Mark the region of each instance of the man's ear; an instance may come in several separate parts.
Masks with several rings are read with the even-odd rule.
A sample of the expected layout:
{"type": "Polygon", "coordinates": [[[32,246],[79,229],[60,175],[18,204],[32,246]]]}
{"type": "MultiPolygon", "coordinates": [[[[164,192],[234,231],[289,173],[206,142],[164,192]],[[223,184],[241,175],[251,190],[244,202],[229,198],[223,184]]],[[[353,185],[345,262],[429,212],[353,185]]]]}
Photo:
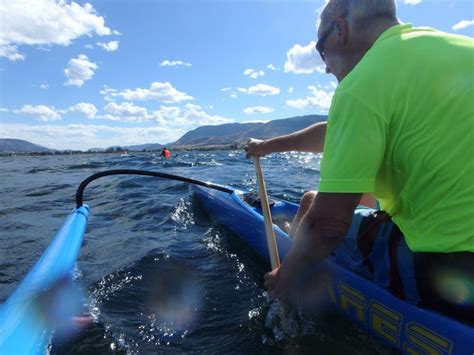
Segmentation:
{"type": "Polygon", "coordinates": [[[343,18],[337,18],[335,21],[336,30],[336,34],[339,42],[340,42],[340,44],[345,46],[349,40],[349,27],[347,21],[343,18]]]}

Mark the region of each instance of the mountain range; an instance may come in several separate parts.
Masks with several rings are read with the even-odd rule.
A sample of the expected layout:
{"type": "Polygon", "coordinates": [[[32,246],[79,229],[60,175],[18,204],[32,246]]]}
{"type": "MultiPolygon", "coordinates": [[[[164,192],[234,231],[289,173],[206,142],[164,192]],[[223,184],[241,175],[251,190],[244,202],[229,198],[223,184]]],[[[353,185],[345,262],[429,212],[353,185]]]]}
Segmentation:
{"type": "MultiPolygon", "coordinates": [[[[209,147],[224,147],[234,145],[241,145],[250,138],[265,139],[290,133],[307,127],[317,122],[326,121],[327,116],[317,115],[306,115],[282,119],[274,120],[264,123],[260,122],[256,123],[233,123],[229,124],[201,126],[186,133],[175,142],[166,144],[167,147],[171,147],[175,149],[197,149],[209,147]]],[[[51,149],[22,140],[16,139],[0,139],[0,153],[20,153],[43,152],[52,151],[51,149]]],[[[117,147],[111,147],[106,149],[96,148],[91,148],[90,151],[107,151],[120,149],[121,150],[135,151],[152,150],[160,150],[164,145],[157,143],[117,147]]]]}
{"type": "Polygon", "coordinates": [[[274,120],[264,123],[248,123],[238,124],[240,123],[225,124],[214,126],[202,126],[186,133],[182,137],[171,145],[175,147],[197,147],[219,145],[237,144],[245,142],[250,138],[264,139],[290,133],[307,127],[317,122],[325,121],[328,116],[312,115],[307,115],[283,119],[274,120]]]}
{"type": "Polygon", "coordinates": [[[23,153],[44,152],[53,151],[52,149],[23,140],[17,139],[0,139],[0,152],[5,153],[14,153],[19,152],[23,153]]]}

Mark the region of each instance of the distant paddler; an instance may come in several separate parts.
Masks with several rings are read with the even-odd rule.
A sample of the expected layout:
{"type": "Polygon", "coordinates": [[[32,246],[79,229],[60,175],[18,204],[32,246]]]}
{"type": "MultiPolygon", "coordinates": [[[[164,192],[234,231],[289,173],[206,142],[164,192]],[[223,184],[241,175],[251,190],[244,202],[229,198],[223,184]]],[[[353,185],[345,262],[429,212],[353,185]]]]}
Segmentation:
{"type": "Polygon", "coordinates": [[[166,147],[164,147],[160,155],[160,157],[162,157],[169,158],[171,155],[170,149],[169,151],[166,147]]]}

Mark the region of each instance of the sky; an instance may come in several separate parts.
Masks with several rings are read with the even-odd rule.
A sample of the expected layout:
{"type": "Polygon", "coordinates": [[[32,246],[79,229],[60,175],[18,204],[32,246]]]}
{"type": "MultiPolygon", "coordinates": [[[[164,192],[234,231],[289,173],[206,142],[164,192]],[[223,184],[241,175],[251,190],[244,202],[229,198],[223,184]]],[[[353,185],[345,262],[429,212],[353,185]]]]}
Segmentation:
{"type": "MultiPolygon", "coordinates": [[[[325,73],[325,66],[314,49],[319,15],[325,0],[103,0],[81,1],[51,0],[0,0],[0,138],[22,139],[54,149],[72,149],[83,150],[121,145],[174,142],[188,131],[200,126],[228,123],[259,122],[311,114],[327,114],[337,84],[333,76],[325,73]]],[[[397,0],[398,16],[401,22],[474,37],[474,2],[470,0],[397,0]]]]}

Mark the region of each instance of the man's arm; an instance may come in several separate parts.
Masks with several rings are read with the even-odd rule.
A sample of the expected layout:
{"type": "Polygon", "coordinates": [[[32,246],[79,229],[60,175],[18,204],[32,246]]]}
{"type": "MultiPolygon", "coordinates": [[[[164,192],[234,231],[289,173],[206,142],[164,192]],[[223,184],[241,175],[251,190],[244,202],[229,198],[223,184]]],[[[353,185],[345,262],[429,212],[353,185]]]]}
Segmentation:
{"type": "Polygon", "coordinates": [[[362,194],[356,193],[318,193],[313,203],[305,216],[302,218],[301,223],[297,231],[291,248],[280,267],[265,275],[265,286],[272,297],[281,298],[285,298],[291,286],[292,281],[309,267],[315,263],[323,260],[332,253],[350,228],[354,211],[361,198],[362,194]]]}
{"type": "Polygon", "coordinates": [[[294,132],[290,134],[277,137],[266,140],[262,140],[250,139],[245,148],[248,157],[253,156],[261,156],[275,152],[296,151],[319,153],[323,151],[327,122],[320,122],[312,125],[304,129],[294,132]]]}

